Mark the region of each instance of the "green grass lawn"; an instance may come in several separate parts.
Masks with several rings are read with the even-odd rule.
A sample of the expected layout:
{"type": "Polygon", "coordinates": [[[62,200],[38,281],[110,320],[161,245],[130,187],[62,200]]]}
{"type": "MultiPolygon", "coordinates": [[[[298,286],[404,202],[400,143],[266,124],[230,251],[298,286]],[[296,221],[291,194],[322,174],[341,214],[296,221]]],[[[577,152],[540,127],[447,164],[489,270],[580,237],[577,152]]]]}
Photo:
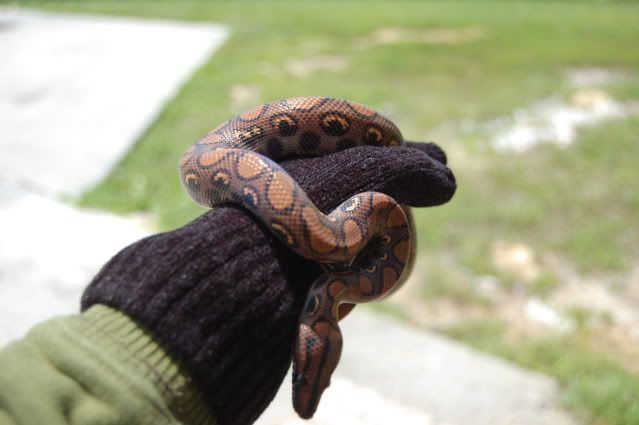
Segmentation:
{"type": "MultiPolygon", "coordinates": [[[[411,140],[430,140],[436,127],[465,120],[487,121],[552,94],[571,94],[562,74],[567,67],[601,67],[623,71],[625,80],[605,89],[619,100],[639,100],[639,6],[628,2],[465,1],[435,2],[219,2],[187,1],[139,2],[27,2],[23,5],[59,10],[227,23],[232,32],[229,41],[195,74],[107,179],[85,195],[80,204],[122,212],[147,211],[159,217],[163,229],[177,227],[203,212],[185,195],[177,178],[177,161],[183,151],[203,133],[245,108],[231,97],[234,87],[243,86],[256,93],[254,104],[285,97],[307,95],[328,95],[356,100],[386,112],[411,140]],[[319,57],[334,58],[340,69],[317,71],[308,76],[295,76],[286,68],[291,60],[306,61],[319,57]],[[371,44],[372,34],[383,28],[398,28],[416,36],[391,44],[371,44]],[[457,42],[419,41],[425,29],[474,35],[457,42]]],[[[430,254],[451,253],[465,275],[499,274],[490,262],[490,245],[496,240],[524,241],[537,251],[558,253],[585,274],[627,272],[639,255],[639,194],[637,164],[639,156],[639,118],[627,118],[580,131],[578,143],[567,149],[545,145],[523,155],[497,154],[476,139],[453,136],[437,141],[449,152],[460,190],[447,206],[415,212],[422,251],[430,254]]],[[[469,343],[557,377],[562,384],[566,405],[585,415],[593,423],[636,425],[639,421],[639,377],[627,371],[624,364],[595,356],[579,341],[569,338],[534,341],[519,346],[507,345],[501,332],[480,330],[475,338],[473,323],[449,329],[450,334],[469,343]]],[[[463,302],[486,302],[465,292],[467,283],[449,283],[444,269],[437,284],[424,290],[424,297],[449,296],[463,302]]],[[[537,284],[540,294],[558,283],[549,271],[537,284]]]]}

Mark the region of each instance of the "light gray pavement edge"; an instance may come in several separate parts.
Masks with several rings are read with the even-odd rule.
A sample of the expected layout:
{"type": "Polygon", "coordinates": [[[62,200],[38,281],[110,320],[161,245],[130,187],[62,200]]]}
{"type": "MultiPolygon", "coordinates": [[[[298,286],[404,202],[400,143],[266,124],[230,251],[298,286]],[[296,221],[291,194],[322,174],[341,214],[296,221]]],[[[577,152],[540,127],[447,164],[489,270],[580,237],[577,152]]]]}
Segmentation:
{"type": "Polygon", "coordinates": [[[227,37],[229,31],[221,25],[188,23],[79,15],[42,13],[31,11],[0,9],[0,126],[3,154],[0,158],[0,180],[15,183],[49,193],[75,195],[101,180],[158,115],[165,103],[227,37]]]}
{"type": "MultiPolygon", "coordinates": [[[[344,347],[341,361],[334,375],[334,383],[327,389],[313,424],[319,425],[359,423],[340,420],[346,412],[360,411],[360,417],[366,417],[366,410],[379,396],[388,404],[376,410],[375,418],[361,424],[416,423],[439,425],[538,425],[542,424],[567,425],[576,423],[558,405],[558,387],[551,378],[525,370],[505,361],[479,352],[450,339],[410,327],[395,320],[360,308],[344,320],[341,325],[344,336],[344,347]],[[406,422],[387,421],[389,414],[400,415],[408,411],[406,422]],[[425,422],[412,422],[407,418],[417,418],[425,422]],[[364,401],[358,408],[356,403],[360,398],[364,401]],[[350,400],[340,404],[339,399],[350,400]]],[[[290,375],[277,396],[276,407],[268,410],[259,425],[297,424],[292,413],[290,375]]]]}
{"type": "MultiPolygon", "coordinates": [[[[0,8],[0,98],[0,346],[21,335],[31,326],[54,315],[76,313],[82,290],[105,261],[123,246],[150,233],[139,221],[105,212],[76,209],[60,201],[60,197],[73,197],[104,177],[130,147],[186,79],[223,41],[228,33],[223,26],[34,12],[0,8]]],[[[388,318],[375,316],[365,309],[359,309],[343,322],[345,345],[342,361],[313,421],[300,421],[291,410],[290,380],[284,383],[275,401],[260,420],[260,425],[371,425],[395,423],[406,425],[482,425],[535,424],[570,425],[570,419],[557,408],[557,387],[552,380],[475,351],[447,339],[402,325],[388,318]]]]}
{"type": "Polygon", "coordinates": [[[220,25],[48,13],[0,7],[0,210],[0,344],[23,334],[30,326],[55,314],[77,312],[81,292],[102,264],[120,249],[150,232],[139,221],[116,216],[107,212],[78,210],[60,201],[79,194],[101,180],[136,141],[179,88],[228,36],[228,30],[220,25]]]}

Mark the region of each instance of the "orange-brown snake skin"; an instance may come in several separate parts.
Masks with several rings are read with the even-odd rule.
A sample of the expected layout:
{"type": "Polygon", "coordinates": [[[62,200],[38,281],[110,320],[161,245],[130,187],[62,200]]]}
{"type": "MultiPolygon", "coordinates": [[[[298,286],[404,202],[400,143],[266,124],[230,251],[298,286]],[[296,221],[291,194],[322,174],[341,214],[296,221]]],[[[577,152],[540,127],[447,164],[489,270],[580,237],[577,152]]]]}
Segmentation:
{"type": "Polygon", "coordinates": [[[315,281],[310,291],[300,319],[293,363],[293,406],[302,418],[312,417],[341,355],[342,337],[338,322],[355,304],[377,300],[389,294],[404,281],[409,271],[414,250],[412,222],[408,208],[401,206],[392,198],[382,193],[366,192],[353,196],[327,215],[322,214],[298,185],[275,161],[288,157],[321,155],[360,145],[396,146],[404,144],[402,134],[393,123],[372,109],[354,102],[326,97],[302,97],[282,100],[256,107],[224,123],[204,136],[183,154],[179,168],[182,184],[193,199],[201,205],[211,208],[227,203],[238,204],[253,213],[285,244],[295,253],[323,264],[326,272],[315,281]]]}

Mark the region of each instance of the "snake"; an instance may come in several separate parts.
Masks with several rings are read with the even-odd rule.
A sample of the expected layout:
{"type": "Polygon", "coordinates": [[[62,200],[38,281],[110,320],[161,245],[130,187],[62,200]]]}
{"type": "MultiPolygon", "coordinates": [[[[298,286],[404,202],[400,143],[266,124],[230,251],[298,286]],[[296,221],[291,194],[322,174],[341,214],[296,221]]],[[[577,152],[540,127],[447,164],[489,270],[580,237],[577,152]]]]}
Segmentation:
{"type": "Polygon", "coordinates": [[[312,417],[338,363],[342,352],[343,338],[338,322],[357,304],[382,299],[396,290],[406,279],[412,266],[415,248],[413,225],[410,209],[383,193],[370,191],[354,195],[327,214],[322,213],[298,184],[278,163],[287,158],[319,156],[363,145],[386,146],[390,147],[404,145],[402,134],[394,123],[375,110],[357,102],[329,97],[298,97],[280,100],[254,107],[227,121],[207,133],[184,152],[179,163],[180,180],[188,195],[201,206],[215,208],[228,203],[241,206],[260,220],[273,235],[296,254],[320,264],[324,271],[311,285],[300,316],[293,351],[292,396],[294,409],[302,419],[312,417]]]}

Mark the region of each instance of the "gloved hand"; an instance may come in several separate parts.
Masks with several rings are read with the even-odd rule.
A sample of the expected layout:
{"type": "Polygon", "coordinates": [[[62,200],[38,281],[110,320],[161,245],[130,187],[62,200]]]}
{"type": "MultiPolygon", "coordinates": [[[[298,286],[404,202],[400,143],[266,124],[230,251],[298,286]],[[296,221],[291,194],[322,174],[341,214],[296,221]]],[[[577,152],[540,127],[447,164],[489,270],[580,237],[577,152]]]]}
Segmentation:
{"type": "MultiPolygon", "coordinates": [[[[85,291],[82,300],[83,311],[96,304],[105,304],[123,312],[143,326],[161,343],[188,372],[213,412],[219,425],[244,425],[252,423],[273,399],[290,365],[299,316],[309,287],[322,272],[319,266],[292,253],[246,211],[232,206],[210,210],[182,228],[141,240],[124,249],[107,263],[85,291]]],[[[456,188],[453,174],[446,166],[445,153],[437,145],[410,143],[407,147],[381,147],[363,146],[320,157],[285,161],[282,165],[323,212],[328,212],[353,195],[365,191],[379,191],[394,197],[398,202],[413,206],[432,206],[448,202],[456,188]]]]}

